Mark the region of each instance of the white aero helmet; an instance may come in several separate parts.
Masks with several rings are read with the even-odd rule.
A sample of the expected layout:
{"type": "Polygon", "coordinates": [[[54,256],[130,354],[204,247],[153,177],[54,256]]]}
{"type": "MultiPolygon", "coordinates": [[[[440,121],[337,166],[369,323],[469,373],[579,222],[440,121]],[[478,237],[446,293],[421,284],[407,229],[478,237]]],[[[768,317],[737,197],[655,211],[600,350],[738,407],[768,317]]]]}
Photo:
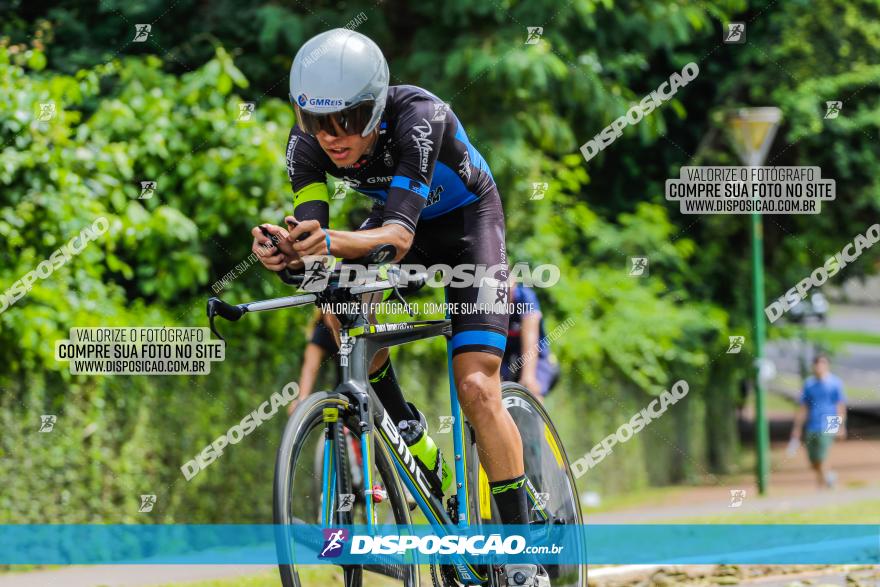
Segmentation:
{"type": "Polygon", "coordinates": [[[368,37],[349,29],[337,28],[312,37],[299,49],[292,64],[289,83],[291,100],[297,113],[297,120],[303,131],[314,135],[323,130],[335,136],[341,127],[343,134],[367,136],[378,124],[385,106],[389,82],[389,68],[380,48],[368,37]]]}

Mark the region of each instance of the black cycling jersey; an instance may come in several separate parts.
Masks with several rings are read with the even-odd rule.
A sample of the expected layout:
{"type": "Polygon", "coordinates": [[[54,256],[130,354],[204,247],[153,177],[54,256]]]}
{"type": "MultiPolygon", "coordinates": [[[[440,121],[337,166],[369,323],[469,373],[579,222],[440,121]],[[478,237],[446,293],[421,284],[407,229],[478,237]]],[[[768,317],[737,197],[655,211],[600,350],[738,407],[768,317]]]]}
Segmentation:
{"type": "Polygon", "coordinates": [[[486,307],[499,300],[505,303],[505,311],[464,311],[451,313],[453,336],[451,342],[453,353],[480,351],[501,356],[505,350],[508,319],[506,310],[507,290],[507,267],[504,218],[500,198],[488,165],[471,143],[454,113],[436,96],[416,86],[391,86],[379,128],[379,135],[371,153],[350,167],[338,168],[323,150],[316,138],[294,127],[290,135],[287,150],[287,168],[294,194],[294,216],[299,220],[318,220],[323,228],[329,225],[329,196],[325,182],[327,174],[344,180],[350,187],[374,200],[374,207],[360,229],[366,230],[394,222],[415,233],[413,244],[402,262],[407,263],[459,265],[463,263],[500,267],[488,282],[467,287],[447,287],[447,302],[462,308],[486,307]]]}
{"type": "Polygon", "coordinates": [[[494,180],[484,159],[471,144],[463,127],[449,107],[433,94],[415,86],[391,86],[389,90],[385,109],[379,127],[379,135],[371,153],[350,167],[338,168],[315,139],[295,125],[290,135],[286,155],[288,174],[295,194],[294,215],[299,219],[316,219],[327,227],[329,197],[326,190],[326,174],[342,179],[349,187],[373,199],[377,208],[383,211],[383,225],[391,222],[400,223],[414,233],[418,218],[432,219],[475,201],[495,189],[494,180]]]}

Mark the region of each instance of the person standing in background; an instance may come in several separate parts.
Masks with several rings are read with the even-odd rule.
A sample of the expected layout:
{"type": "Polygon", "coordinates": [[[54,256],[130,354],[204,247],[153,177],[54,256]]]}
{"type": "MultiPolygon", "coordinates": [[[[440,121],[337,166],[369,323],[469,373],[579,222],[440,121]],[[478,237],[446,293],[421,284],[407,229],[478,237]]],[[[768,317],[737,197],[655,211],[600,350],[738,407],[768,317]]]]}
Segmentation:
{"type": "Polygon", "coordinates": [[[836,436],[846,439],[846,407],[842,381],[830,372],[830,363],[827,355],[819,354],[814,359],[812,365],[814,376],[806,380],[800,401],[801,405],[795,417],[791,438],[792,443],[799,442],[804,427],[804,439],[811,465],[817,476],[817,481],[820,487],[834,487],[837,475],[826,467],[827,454],[836,436]]]}
{"type": "Polygon", "coordinates": [[[501,378],[506,381],[517,381],[528,389],[542,402],[544,398],[555,385],[559,377],[559,370],[550,353],[539,302],[534,290],[521,284],[516,284],[511,277],[510,287],[511,295],[511,313],[505,351],[501,367],[501,378]]]}

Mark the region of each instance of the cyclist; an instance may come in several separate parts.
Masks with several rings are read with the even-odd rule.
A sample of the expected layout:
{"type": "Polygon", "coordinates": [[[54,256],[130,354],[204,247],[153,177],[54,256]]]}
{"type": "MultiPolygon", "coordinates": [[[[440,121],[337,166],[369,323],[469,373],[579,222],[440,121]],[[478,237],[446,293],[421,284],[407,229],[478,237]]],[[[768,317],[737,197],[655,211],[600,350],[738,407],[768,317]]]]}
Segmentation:
{"type": "MultiPolygon", "coordinates": [[[[436,263],[499,266],[493,280],[482,280],[479,286],[446,288],[450,304],[507,303],[507,267],[504,218],[500,197],[487,163],[469,140],[457,117],[440,99],[422,88],[408,85],[389,86],[389,67],[379,47],[364,35],[344,28],[316,35],[302,46],[293,61],[290,77],[290,97],[297,116],[286,150],[287,168],[294,194],[294,215],[286,220],[299,221],[289,232],[280,226],[264,225],[270,233],[283,238],[269,253],[256,252],[268,241],[255,226],[253,248],[266,268],[282,273],[301,270],[304,255],[331,255],[343,258],[361,258],[379,244],[394,244],[399,260],[429,266],[436,263]],[[342,179],[351,187],[374,200],[373,209],[358,231],[330,230],[326,174],[342,179]]],[[[478,449],[503,523],[528,524],[530,507],[527,491],[534,491],[524,474],[521,438],[514,422],[501,402],[499,373],[509,318],[506,307],[498,311],[452,312],[452,368],[462,410],[476,431],[478,449]]],[[[377,354],[370,366],[371,385],[394,421],[418,419],[404,400],[386,350],[377,354]]],[[[549,585],[548,573],[539,565],[528,565],[528,574],[518,565],[507,581],[519,585],[549,585]]]]}
{"type": "Polygon", "coordinates": [[[504,380],[517,381],[527,388],[538,398],[542,400],[558,381],[559,369],[551,357],[545,333],[543,320],[538,299],[534,290],[521,284],[512,285],[511,311],[505,352],[501,367],[501,375],[504,380]]]}

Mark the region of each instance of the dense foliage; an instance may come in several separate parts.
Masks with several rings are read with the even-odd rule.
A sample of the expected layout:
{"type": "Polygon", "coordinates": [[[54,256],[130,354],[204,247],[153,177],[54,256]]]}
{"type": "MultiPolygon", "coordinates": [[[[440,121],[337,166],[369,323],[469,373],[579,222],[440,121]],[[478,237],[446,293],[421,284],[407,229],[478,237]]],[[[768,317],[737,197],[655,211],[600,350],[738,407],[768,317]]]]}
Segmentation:
{"type": "MultiPolygon", "coordinates": [[[[880,38],[877,2],[678,2],[444,2],[442,10],[427,2],[316,2],[292,7],[260,2],[111,2],[62,2],[49,9],[21,1],[0,26],[8,38],[0,49],[0,286],[4,290],[100,216],[108,219],[111,229],[0,315],[0,417],[4,431],[0,439],[0,521],[145,521],[137,511],[139,494],[157,494],[156,520],[179,521],[268,521],[274,451],[284,419],[280,414],[188,484],[178,467],[297,374],[308,312],[249,316],[230,330],[229,358],[207,377],[72,377],[54,357],[54,344],[74,326],[158,325],[205,326],[204,305],[212,284],[250,254],[249,228],[258,221],[277,222],[290,207],[283,148],[293,118],[286,102],[286,72],[297,46],[312,34],[366,14],[360,30],[376,39],[389,57],[394,82],[422,85],[449,102],[492,167],[508,216],[508,246],[513,260],[558,264],[563,275],[559,286],[540,294],[549,331],[571,317],[573,324],[552,346],[563,367],[563,382],[548,402],[572,458],[577,458],[679,378],[690,382],[690,396],[579,481],[580,489],[619,491],[648,483],[704,479],[735,464],[734,408],[741,378],[748,373],[749,354],[726,355],[727,335],[746,332],[750,312],[746,217],[687,217],[663,200],[663,183],[689,161],[734,164],[714,115],[721,105],[776,104],[786,118],[770,160],[773,164],[816,165],[838,182],[838,198],[817,217],[766,216],[768,296],[777,296],[873,221],[880,205],[875,184],[880,38]],[[701,65],[699,78],[587,164],[577,147],[692,59],[701,65]],[[721,44],[722,23],[730,19],[748,22],[747,45],[721,44]],[[823,121],[824,101],[844,100],[842,118],[823,121]],[[59,414],[55,432],[38,434],[39,414],[59,414]],[[132,44],[135,23],[152,23],[151,41],[132,44]],[[629,276],[632,256],[649,258],[649,275],[629,276]],[[155,198],[139,200],[141,180],[157,181],[155,198]],[[253,119],[239,122],[239,103],[256,102],[253,119]],[[527,26],[544,26],[539,43],[525,44],[527,26]],[[549,183],[544,199],[531,200],[534,182],[549,183]],[[41,104],[55,103],[55,117],[41,121],[41,104]]],[[[431,376],[446,360],[441,341],[401,349],[395,357],[405,388],[433,416],[443,412],[446,381],[431,376]]],[[[243,300],[284,294],[284,287],[256,264],[223,291],[226,299],[243,300]]],[[[351,194],[335,204],[334,218],[358,218],[368,203],[351,194]]],[[[871,272],[869,255],[847,272],[871,272]]]]}

